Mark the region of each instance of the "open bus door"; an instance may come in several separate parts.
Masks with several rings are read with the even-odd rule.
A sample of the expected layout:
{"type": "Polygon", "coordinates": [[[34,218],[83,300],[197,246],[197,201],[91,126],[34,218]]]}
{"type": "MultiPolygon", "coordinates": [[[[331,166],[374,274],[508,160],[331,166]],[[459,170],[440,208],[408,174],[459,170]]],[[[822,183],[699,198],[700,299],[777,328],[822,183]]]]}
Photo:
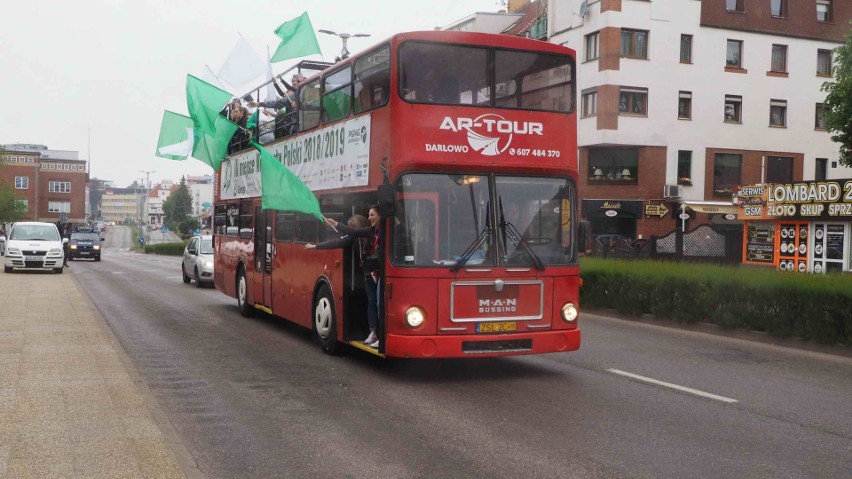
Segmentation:
{"type": "Polygon", "coordinates": [[[272,240],[272,222],[273,210],[262,210],[260,206],[255,206],[255,245],[254,243],[255,259],[254,264],[255,274],[260,276],[261,281],[255,283],[255,302],[259,304],[262,310],[272,313],[272,282],[271,277],[272,267],[272,263],[274,256],[274,244],[272,240]]]}

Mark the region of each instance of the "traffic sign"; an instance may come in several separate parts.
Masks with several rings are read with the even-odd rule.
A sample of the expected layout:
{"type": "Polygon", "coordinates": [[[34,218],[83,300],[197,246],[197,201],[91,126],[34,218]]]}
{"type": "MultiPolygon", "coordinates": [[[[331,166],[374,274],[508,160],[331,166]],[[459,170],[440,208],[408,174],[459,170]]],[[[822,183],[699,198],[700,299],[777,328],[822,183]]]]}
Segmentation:
{"type": "Polygon", "coordinates": [[[166,225],[163,225],[161,228],[161,232],[165,234],[166,233],[170,230],[169,229],[166,225]]]}
{"type": "Polygon", "coordinates": [[[657,216],[662,218],[668,214],[669,210],[664,204],[647,204],[644,211],[646,216],[657,216]]]}

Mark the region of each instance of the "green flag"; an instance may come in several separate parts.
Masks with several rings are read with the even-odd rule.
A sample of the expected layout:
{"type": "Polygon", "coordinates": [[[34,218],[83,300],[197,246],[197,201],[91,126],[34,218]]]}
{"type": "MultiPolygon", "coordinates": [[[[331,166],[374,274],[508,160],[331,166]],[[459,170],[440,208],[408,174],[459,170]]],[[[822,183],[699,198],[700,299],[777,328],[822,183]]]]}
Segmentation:
{"type": "Polygon", "coordinates": [[[191,154],[193,145],[193,122],[191,118],[175,113],[168,111],[164,111],[157,148],[155,155],[164,158],[174,160],[184,160],[191,154]]]}
{"type": "Polygon", "coordinates": [[[255,110],[255,111],[248,119],[246,125],[246,129],[249,130],[257,127],[259,114],[259,110],[255,110]]]}
{"type": "Polygon", "coordinates": [[[319,203],[313,192],[288,168],[280,162],[257,143],[251,142],[252,146],[260,152],[262,204],[262,209],[272,209],[301,212],[312,215],[321,221],[323,221],[319,203]]]}
{"type": "Polygon", "coordinates": [[[220,113],[232,97],[232,95],[191,75],[187,75],[187,108],[194,125],[194,140],[192,152],[193,157],[211,166],[216,170],[227,152],[227,146],[239,126],[224,117],[220,113]]]}
{"type": "Polygon", "coordinates": [[[275,34],[282,40],[271,59],[271,62],[277,62],[321,52],[317,39],[307,12],[304,12],[301,16],[283,23],[275,30],[275,34]]]}

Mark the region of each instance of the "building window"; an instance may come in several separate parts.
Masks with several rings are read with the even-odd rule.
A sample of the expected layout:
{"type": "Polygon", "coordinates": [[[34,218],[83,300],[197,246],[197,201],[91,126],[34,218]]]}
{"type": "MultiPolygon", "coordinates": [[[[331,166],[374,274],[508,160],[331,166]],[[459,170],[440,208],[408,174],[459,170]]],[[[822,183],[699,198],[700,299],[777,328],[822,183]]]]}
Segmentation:
{"type": "Polygon", "coordinates": [[[677,175],[678,179],[676,184],[688,186],[692,186],[691,170],[692,156],[692,151],[684,150],[679,150],[678,152],[677,175]]]}
{"type": "Polygon", "coordinates": [[[49,181],[49,192],[54,193],[70,193],[71,182],[53,181],[49,181]]]}
{"type": "Polygon", "coordinates": [[[815,158],[815,165],[814,180],[819,181],[823,181],[827,179],[827,166],[828,162],[827,158],[815,158]]]}
{"type": "Polygon", "coordinates": [[[786,122],[787,104],[786,100],[770,100],[770,117],[769,122],[770,126],[779,127],[786,127],[786,122]]]}
{"type": "Polygon", "coordinates": [[[793,157],[781,157],[769,156],[767,159],[767,173],[766,182],[776,184],[788,184],[793,182],[793,157]]]}
{"type": "Polygon", "coordinates": [[[815,114],[815,129],[820,130],[824,130],[826,129],[824,113],[824,104],[820,103],[816,103],[815,114]]]}
{"type": "Polygon", "coordinates": [[[816,0],[816,10],[817,20],[821,22],[833,22],[833,9],[832,0],[816,0]]]}
{"type": "Polygon", "coordinates": [[[742,58],[743,42],[739,40],[730,40],[730,38],[727,42],[726,65],[731,67],[742,68],[742,58]]]}
{"type": "Polygon", "coordinates": [[[48,212],[57,213],[70,213],[70,202],[54,201],[49,201],[48,212]]]}
{"type": "Polygon", "coordinates": [[[621,38],[621,56],[629,58],[647,59],[648,41],[649,31],[622,29],[621,38]]]}
{"type": "Polygon", "coordinates": [[[740,184],[740,177],[742,156],[737,154],[716,154],[714,160],[713,196],[730,197],[733,193],[735,187],[740,184]]]}
{"type": "Polygon", "coordinates": [[[692,63],[692,35],[682,34],[680,42],[680,63],[692,63]]]}
{"type": "Polygon", "coordinates": [[[596,115],[597,93],[596,89],[582,93],[582,117],[587,117],[596,115]]]}
{"type": "Polygon", "coordinates": [[[787,45],[772,45],[771,66],[771,71],[776,72],[787,72],[787,45]]]}
{"type": "Polygon", "coordinates": [[[678,119],[691,119],[691,109],[692,93],[687,91],[679,91],[678,108],[678,119]]]}
{"type": "Polygon", "coordinates": [[[788,17],[787,0],[770,0],[770,7],[771,15],[775,17],[788,17]]]}
{"type": "Polygon", "coordinates": [[[56,169],[56,165],[52,163],[50,163],[48,167],[48,169],[52,170],[56,169]]]}
{"type": "Polygon", "coordinates": [[[24,199],[17,199],[16,201],[16,205],[17,209],[21,212],[27,212],[28,210],[28,200],[24,199]]]}
{"type": "Polygon", "coordinates": [[[832,74],[832,50],[827,50],[819,49],[817,57],[817,76],[826,76],[830,77],[832,74]]]}
{"type": "Polygon", "coordinates": [[[599,58],[599,32],[595,32],[585,36],[585,56],[586,61],[590,61],[595,60],[599,58]]]}
{"type": "Polygon", "coordinates": [[[620,88],[619,109],[620,114],[647,116],[647,89],[635,88],[620,88]]]}
{"type": "Polygon", "coordinates": [[[726,0],[726,10],[730,12],[744,12],[744,5],[743,7],[744,0],[726,0]]]}
{"type": "Polygon", "coordinates": [[[724,116],[724,121],[730,123],[741,123],[741,114],[742,96],[725,95],[724,116]]]}
{"type": "Polygon", "coordinates": [[[28,177],[15,176],[15,189],[28,189],[29,179],[28,177]]]}
{"type": "Polygon", "coordinates": [[[638,148],[589,148],[589,159],[588,178],[590,183],[610,182],[623,183],[636,183],[638,175],[638,148]]]}

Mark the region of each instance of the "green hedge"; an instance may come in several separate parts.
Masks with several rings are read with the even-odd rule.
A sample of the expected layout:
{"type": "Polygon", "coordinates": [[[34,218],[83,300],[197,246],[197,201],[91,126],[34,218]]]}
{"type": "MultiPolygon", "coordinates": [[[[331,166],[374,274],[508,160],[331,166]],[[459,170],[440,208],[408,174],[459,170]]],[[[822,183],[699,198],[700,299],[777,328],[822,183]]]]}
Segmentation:
{"type": "Polygon", "coordinates": [[[186,246],[187,242],[171,242],[173,243],[151,244],[146,244],[143,251],[147,254],[154,254],[178,256],[182,255],[186,246]]]}
{"type": "Polygon", "coordinates": [[[659,318],[683,322],[710,322],[726,328],[743,328],[785,337],[794,336],[826,343],[852,345],[852,276],[839,274],[821,275],[779,272],[773,269],[743,266],[721,266],[668,262],[607,259],[585,257],[581,262],[581,275],[584,281],[581,291],[581,305],[596,308],[610,308],[627,315],[649,314],[659,318]]]}

